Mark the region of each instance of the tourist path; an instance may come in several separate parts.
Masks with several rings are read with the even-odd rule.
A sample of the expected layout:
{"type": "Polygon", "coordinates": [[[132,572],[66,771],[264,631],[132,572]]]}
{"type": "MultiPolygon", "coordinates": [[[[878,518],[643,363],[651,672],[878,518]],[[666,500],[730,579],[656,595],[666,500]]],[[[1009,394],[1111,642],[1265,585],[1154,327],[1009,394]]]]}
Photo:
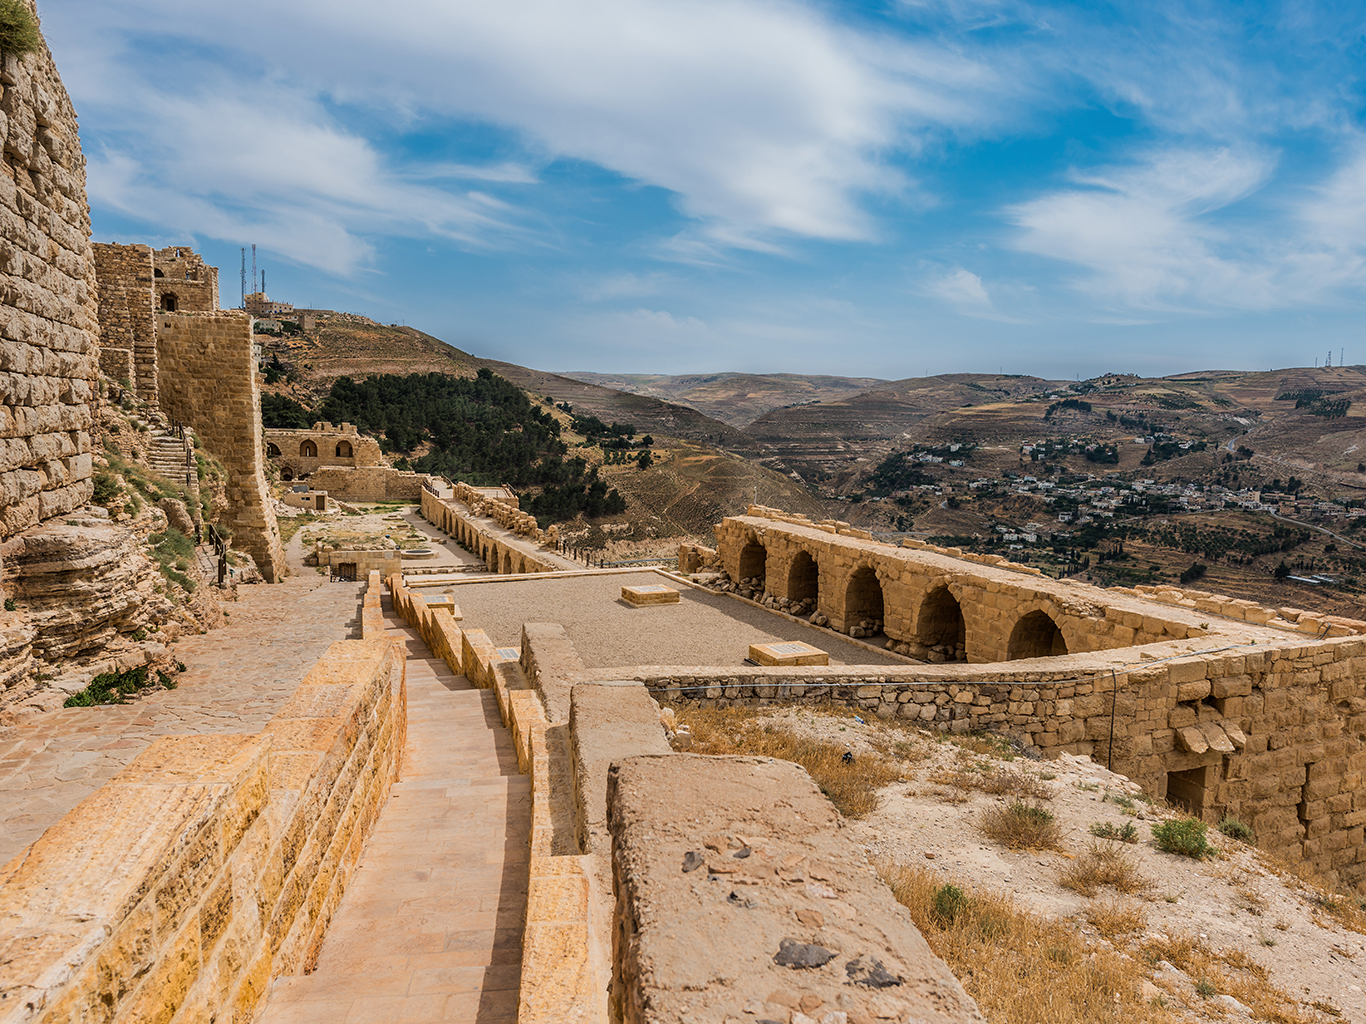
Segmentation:
{"type": "Polygon", "coordinates": [[[16,727],[0,728],[0,865],[8,861],[86,797],[110,779],[159,736],[258,732],[295,690],[306,673],[334,641],[359,637],[359,610],[363,584],[334,582],[295,561],[292,575],[280,583],[238,586],[238,601],[223,604],[228,624],[206,634],[184,637],[169,649],[186,667],[175,690],[161,690],[128,704],[54,710],[16,727]]]}
{"type": "Polygon", "coordinates": [[[388,629],[407,643],[408,742],[400,775],[364,849],[362,860],[327,931],[317,967],[311,975],[276,979],[261,1024],[420,1024],[445,1021],[484,1024],[516,1021],[523,924],[529,871],[530,779],[520,774],[510,734],[502,724],[493,691],[476,689],[433,657],[418,634],[390,613],[385,597],[388,629]]]}

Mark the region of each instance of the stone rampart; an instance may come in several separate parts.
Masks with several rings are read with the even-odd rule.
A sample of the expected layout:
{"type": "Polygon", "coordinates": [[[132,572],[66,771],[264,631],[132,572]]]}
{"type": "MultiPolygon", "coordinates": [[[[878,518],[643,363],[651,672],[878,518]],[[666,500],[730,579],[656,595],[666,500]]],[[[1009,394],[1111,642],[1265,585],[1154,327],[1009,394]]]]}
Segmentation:
{"type": "MultiPolygon", "coordinates": [[[[23,57],[0,55],[0,139],[4,139],[0,178],[0,420],[0,540],[87,503],[92,493],[90,434],[98,375],[98,298],[85,187],[85,162],[80,146],[75,112],[45,43],[23,57]]],[[[36,16],[34,0],[23,1],[36,16]]]]}
{"type": "Polygon", "coordinates": [[[563,566],[548,558],[539,557],[497,535],[474,517],[491,517],[506,530],[538,544],[543,538],[534,518],[502,502],[490,500],[477,495],[476,489],[457,483],[454,497],[443,497],[430,489],[424,489],[421,495],[423,517],[454,538],[466,549],[485,561],[490,571],[503,574],[522,574],[561,571],[563,566]],[[477,497],[478,504],[471,505],[458,496],[477,497]]]}
{"type": "Polygon", "coordinates": [[[158,382],[153,280],[154,269],[151,247],[142,244],[94,243],[93,248],[98,285],[101,365],[106,377],[115,381],[127,379],[139,398],[155,405],[158,399],[158,382]],[[131,364],[131,373],[121,373],[125,359],[131,364]],[[127,353],[118,357],[112,353],[127,353]]]}
{"type": "Polygon", "coordinates": [[[228,506],[223,523],[232,535],[233,543],[249,552],[267,581],[277,582],[287,571],[280,535],[265,479],[258,378],[252,349],[251,318],[238,311],[178,313],[162,312],[157,317],[161,406],[166,415],[189,425],[226,468],[228,506]]]}
{"type": "Polygon", "coordinates": [[[405,739],[406,720],[403,649],[389,638],[336,642],[308,674],[283,709],[259,734],[162,738],[0,871],[0,1023],[91,1020],[123,1024],[177,1020],[254,1020],[273,977],[311,970],[326,927],[361,856],[363,844],[398,773],[405,739]]]}

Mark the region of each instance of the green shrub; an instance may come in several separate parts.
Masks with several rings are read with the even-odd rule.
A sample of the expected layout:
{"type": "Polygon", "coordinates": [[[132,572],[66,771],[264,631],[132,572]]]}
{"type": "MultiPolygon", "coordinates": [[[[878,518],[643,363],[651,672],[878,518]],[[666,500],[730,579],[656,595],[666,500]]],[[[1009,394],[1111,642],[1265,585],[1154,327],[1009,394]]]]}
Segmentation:
{"type": "Polygon", "coordinates": [[[945,884],[936,891],[934,897],[934,917],[941,927],[950,927],[970,907],[970,898],[959,888],[951,884],[945,884]]]}
{"type": "Polygon", "coordinates": [[[1191,818],[1184,818],[1160,822],[1152,827],[1153,836],[1159,849],[1165,852],[1200,859],[1213,853],[1214,849],[1208,842],[1207,833],[1208,827],[1204,822],[1191,818]]]}
{"type": "Polygon", "coordinates": [[[85,707],[103,704],[117,704],[123,702],[123,696],[137,692],[147,684],[147,670],[145,665],[122,673],[103,673],[95,677],[85,689],[68,697],[64,703],[63,707],[85,707]]]}
{"type": "Polygon", "coordinates": [[[20,0],[0,0],[0,52],[20,56],[39,49],[42,41],[37,24],[32,14],[20,0]]]}
{"type": "Polygon", "coordinates": [[[1242,842],[1249,843],[1254,842],[1254,833],[1251,827],[1236,817],[1226,815],[1217,825],[1220,832],[1229,837],[1242,842]]]}
{"type": "Polygon", "coordinates": [[[1138,832],[1133,822],[1126,822],[1123,826],[1119,827],[1107,822],[1094,822],[1089,829],[1091,834],[1100,838],[1119,841],[1132,844],[1138,841],[1138,832]]]}
{"type": "Polygon", "coordinates": [[[94,474],[92,501],[95,505],[107,506],[118,498],[122,491],[115,477],[108,473],[100,472],[94,474]]]}
{"type": "Polygon", "coordinates": [[[17,610],[16,601],[12,598],[6,598],[4,601],[4,610],[7,612],[12,612],[17,610]]]}

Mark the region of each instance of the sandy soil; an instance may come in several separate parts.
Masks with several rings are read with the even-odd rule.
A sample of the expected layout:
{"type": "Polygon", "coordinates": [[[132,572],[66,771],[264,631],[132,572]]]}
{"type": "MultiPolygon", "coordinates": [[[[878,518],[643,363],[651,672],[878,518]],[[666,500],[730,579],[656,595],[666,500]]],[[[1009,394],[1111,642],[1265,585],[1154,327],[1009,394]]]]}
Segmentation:
{"type": "MultiPolygon", "coordinates": [[[[1059,874],[1096,840],[1090,833],[1092,823],[1135,824],[1139,842],[1122,846],[1138,860],[1140,872],[1154,883],[1147,896],[1119,898],[1143,909],[1148,935],[1196,934],[1217,950],[1236,946],[1270,971],[1270,982],[1301,1002],[1301,1012],[1311,1019],[1366,1022],[1366,936],[1346,929],[1312,903],[1314,892],[1253,848],[1209,830],[1218,856],[1201,861],[1162,852],[1154,844],[1150,826],[1175,812],[1139,800],[1114,801],[1138,792],[1138,786],[1083,757],[1038,762],[1019,755],[1010,761],[966,749],[944,735],[904,729],[876,719],[863,723],[844,710],[783,709],[771,717],[800,732],[846,745],[857,757],[896,740],[915,740],[905,781],[883,789],[876,813],[849,825],[871,855],[930,867],[957,885],[1006,891],[1039,914],[1072,920],[1090,942],[1107,943],[1085,919],[1088,904],[1118,897],[1107,888],[1090,900],[1058,884],[1059,874]],[[972,767],[1028,772],[1043,781],[1051,796],[1044,802],[1063,826],[1067,853],[1010,851],[992,842],[976,825],[984,809],[1002,798],[935,783],[931,776],[972,767]]],[[[1179,1020],[1257,1020],[1223,1000],[1198,997],[1192,979],[1174,968],[1155,972],[1154,981],[1179,1020]]]]}

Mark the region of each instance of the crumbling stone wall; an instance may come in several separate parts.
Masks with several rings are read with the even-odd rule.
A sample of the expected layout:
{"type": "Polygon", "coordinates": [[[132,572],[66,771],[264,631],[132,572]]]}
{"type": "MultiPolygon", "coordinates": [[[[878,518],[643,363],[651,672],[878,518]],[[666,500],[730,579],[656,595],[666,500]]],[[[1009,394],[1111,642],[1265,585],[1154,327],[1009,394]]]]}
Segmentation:
{"type": "Polygon", "coordinates": [[[279,466],[284,480],[304,479],[321,468],[344,467],[351,468],[374,467],[389,468],[376,438],[360,434],[354,424],[344,423],[337,426],[321,421],[308,430],[265,429],[264,434],[268,457],[279,466]]]}
{"type": "Polygon", "coordinates": [[[157,318],[161,407],[168,416],[191,425],[205,445],[226,467],[228,507],[223,523],[231,533],[234,545],[249,551],[266,580],[276,582],[287,573],[279,530],[266,484],[259,393],[250,317],[239,311],[160,313],[157,318]]]}
{"type": "Polygon", "coordinates": [[[104,376],[115,381],[127,380],[140,399],[155,405],[158,396],[156,337],[153,284],[153,255],[150,246],[140,244],[94,243],[93,250],[99,295],[100,363],[104,376]]]}
{"type": "Polygon", "coordinates": [[[0,234],[0,540],[85,504],[91,495],[90,429],[98,375],[98,305],[85,186],[85,165],[78,138],[76,115],[49,52],[45,46],[21,58],[6,53],[0,61],[0,207],[4,213],[0,234]]]}
{"type": "Polygon", "coordinates": [[[491,572],[513,574],[561,571],[564,567],[551,560],[527,553],[488,531],[484,526],[474,520],[473,516],[493,516],[505,528],[534,540],[541,540],[543,535],[536,525],[535,518],[502,502],[486,498],[476,489],[459,482],[445,497],[430,488],[424,488],[421,495],[421,512],[424,518],[455,538],[464,547],[486,562],[491,572]],[[477,505],[465,504],[466,500],[477,501],[477,505]]]}
{"type": "Polygon", "coordinates": [[[186,312],[203,311],[215,311],[219,310],[218,268],[206,264],[201,256],[188,247],[174,246],[152,252],[153,270],[154,306],[157,310],[186,312]]]}
{"type": "Polygon", "coordinates": [[[308,482],[314,489],[324,490],[334,499],[351,502],[375,502],[396,501],[419,502],[424,483],[433,479],[427,475],[380,466],[356,467],[331,466],[318,469],[309,475],[308,482]]]}

